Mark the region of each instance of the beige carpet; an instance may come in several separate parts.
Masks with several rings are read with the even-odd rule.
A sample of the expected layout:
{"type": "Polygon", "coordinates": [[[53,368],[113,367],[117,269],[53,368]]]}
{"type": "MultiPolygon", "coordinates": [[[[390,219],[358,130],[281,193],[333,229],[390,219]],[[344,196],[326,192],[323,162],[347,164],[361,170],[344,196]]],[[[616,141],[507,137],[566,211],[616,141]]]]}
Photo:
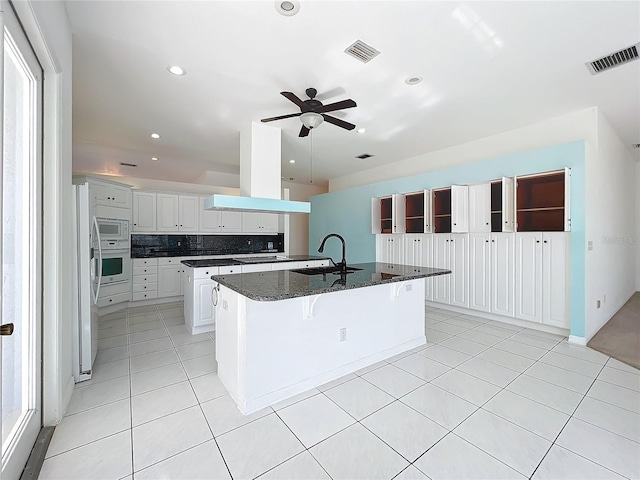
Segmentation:
{"type": "Polygon", "coordinates": [[[634,367],[640,369],[640,292],[636,292],[631,298],[614,316],[588,343],[589,347],[606,354],[618,360],[634,367]]]}

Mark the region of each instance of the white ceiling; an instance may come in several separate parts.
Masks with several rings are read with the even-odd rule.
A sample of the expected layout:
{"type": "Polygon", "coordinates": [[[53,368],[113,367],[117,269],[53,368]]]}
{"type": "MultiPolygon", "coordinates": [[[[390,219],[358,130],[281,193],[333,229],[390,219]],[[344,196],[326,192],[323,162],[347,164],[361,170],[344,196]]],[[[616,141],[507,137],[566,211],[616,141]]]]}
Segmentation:
{"type": "Polygon", "coordinates": [[[305,99],[305,88],[315,87],[324,104],[351,98],[359,105],[335,115],[368,130],[364,135],[324,123],[307,138],[298,138],[301,122],[296,117],[269,124],[282,128],[282,174],[304,184],[309,180],[312,137],[314,183],[516,128],[591,106],[599,106],[626,145],[640,143],[640,60],[592,76],[583,63],[640,42],[640,1],[567,2],[312,1],[301,1],[299,14],[288,18],[277,13],[274,1],[259,1],[68,1],[66,5],[73,31],[73,103],[74,171],[115,174],[190,183],[206,171],[237,173],[239,162],[239,130],[255,120],[300,111],[278,92],[290,91],[305,99]],[[382,52],[365,65],[342,51],[358,38],[382,52]],[[179,78],[168,73],[166,67],[175,64],[186,68],[187,75],[179,78]],[[412,87],[403,83],[408,76],[423,76],[423,82],[412,87]],[[138,168],[120,167],[119,162],[137,163],[138,168]],[[376,155],[366,160],[354,158],[361,153],[376,155]],[[161,134],[159,141],[149,138],[152,131],[161,134]]]}

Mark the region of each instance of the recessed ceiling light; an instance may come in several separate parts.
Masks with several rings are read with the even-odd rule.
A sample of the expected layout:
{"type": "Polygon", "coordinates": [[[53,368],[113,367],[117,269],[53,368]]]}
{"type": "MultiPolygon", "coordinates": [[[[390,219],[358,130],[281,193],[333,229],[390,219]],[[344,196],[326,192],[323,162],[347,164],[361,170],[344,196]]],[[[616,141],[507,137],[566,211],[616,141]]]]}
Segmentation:
{"type": "Polygon", "coordinates": [[[423,78],[420,76],[413,76],[405,79],[405,83],[409,85],[414,85],[419,84],[422,80],[423,78]]]}
{"type": "Polygon", "coordinates": [[[275,7],[277,11],[281,14],[285,16],[292,16],[297,14],[300,9],[300,5],[298,1],[294,0],[277,0],[275,3],[275,7]]]}
{"type": "Polygon", "coordinates": [[[289,161],[290,164],[295,164],[296,162],[296,160],[292,159],[290,160],[289,161]]]}
{"type": "Polygon", "coordinates": [[[155,139],[159,139],[160,137],[160,135],[156,133],[153,133],[149,136],[151,136],[151,138],[155,139]]]}
{"type": "Polygon", "coordinates": [[[158,157],[151,157],[151,160],[156,161],[158,160],[158,157]]]}
{"type": "Polygon", "coordinates": [[[366,133],[367,129],[366,131],[366,128],[359,128],[357,131],[357,133],[363,134],[361,133],[366,133]]]}
{"type": "Polygon", "coordinates": [[[174,75],[179,76],[187,75],[186,74],[186,70],[179,66],[175,65],[171,65],[167,67],[167,70],[174,75]]]}

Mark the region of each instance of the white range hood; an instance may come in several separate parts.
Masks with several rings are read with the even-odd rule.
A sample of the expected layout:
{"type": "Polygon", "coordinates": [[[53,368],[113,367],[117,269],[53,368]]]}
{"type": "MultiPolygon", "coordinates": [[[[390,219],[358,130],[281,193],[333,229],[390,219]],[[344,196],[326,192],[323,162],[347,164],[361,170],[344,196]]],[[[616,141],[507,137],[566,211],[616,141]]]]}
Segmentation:
{"type": "Polygon", "coordinates": [[[281,200],[281,129],[259,123],[252,122],[249,128],[240,132],[240,196],[215,194],[205,199],[205,209],[234,210],[257,212],[282,213],[310,213],[310,203],[297,201],[281,200]]]}

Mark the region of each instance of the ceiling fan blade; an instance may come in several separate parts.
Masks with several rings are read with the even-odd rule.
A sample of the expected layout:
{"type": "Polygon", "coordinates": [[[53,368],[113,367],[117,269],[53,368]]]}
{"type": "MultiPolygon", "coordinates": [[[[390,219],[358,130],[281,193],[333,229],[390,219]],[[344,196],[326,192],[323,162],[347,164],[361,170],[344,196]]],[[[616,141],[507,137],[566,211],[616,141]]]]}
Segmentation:
{"type": "Polygon", "coordinates": [[[322,113],[322,118],[323,116],[324,120],[335,125],[348,130],[353,130],[355,127],[355,125],[337,118],[329,115],[323,114],[322,113]]]}
{"type": "Polygon", "coordinates": [[[306,106],[303,100],[302,100],[293,93],[284,91],[279,93],[291,101],[301,108],[301,109],[306,106]]]}
{"type": "Polygon", "coordinates": [[[267,119],[262,119],[261,122],[267,122],[284,119],[286,118],[297,117],[301,115],[301,113],[293,113],[295,114],[290,114],[281,116],[266,118],[267,119]]]}
{"type": "Polygon", "coordinates": [[[303,125],[299,133],[299,137],[305,137],[309,135],[310,129],[309,129],[303,125]]]}
{"type": "Polygon", "coordinates": [[[314,111],[318,113],[330,112],[333,111],[338,110],[355,107],[357,106],[356,102],[351,99],[349,99],[322,106],[314,111]]]}

